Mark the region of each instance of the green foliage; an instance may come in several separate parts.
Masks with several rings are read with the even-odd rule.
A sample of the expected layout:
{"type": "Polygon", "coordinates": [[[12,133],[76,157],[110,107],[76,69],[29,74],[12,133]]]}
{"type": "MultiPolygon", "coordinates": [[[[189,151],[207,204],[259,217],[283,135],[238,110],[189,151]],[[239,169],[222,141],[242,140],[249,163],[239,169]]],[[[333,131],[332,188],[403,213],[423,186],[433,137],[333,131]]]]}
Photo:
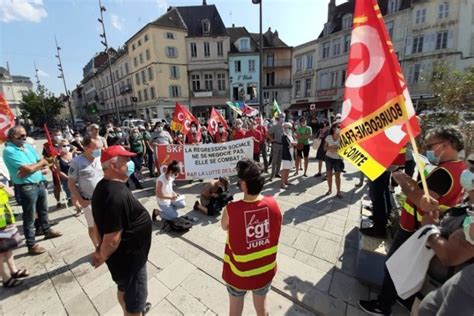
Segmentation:
{"type": "Polygon", "coordinates": [[[63,107],[63,102],[48,91],[44,86],[40,85],[36,92],[31,91],[23,95],[22,100],[20,104],[20,108],[24,117],[32,120],[35,126],[41,126],[45,123],[48,123],[49,126],[53,126],[54,124],[55,117],[59,115],[62,107],[63,107]]]}

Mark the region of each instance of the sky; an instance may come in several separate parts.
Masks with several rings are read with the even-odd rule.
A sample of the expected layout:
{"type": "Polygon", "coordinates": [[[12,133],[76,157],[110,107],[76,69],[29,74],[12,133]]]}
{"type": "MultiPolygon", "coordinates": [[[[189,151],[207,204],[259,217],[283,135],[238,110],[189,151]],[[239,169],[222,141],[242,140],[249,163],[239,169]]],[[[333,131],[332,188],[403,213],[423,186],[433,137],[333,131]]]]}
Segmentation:
{"type": "MultiPolygon", "coordinates": [[[[97,20],[100,14],[98,0],[0,0],[0,66],[6,67],[7,61],[12,74],[28,76],[35,82],[34,63],[38,69],[40,82],[57,95],[64,92],[63,82],[59,77],[56,55],[55,36],[61,49],[61,57],[68,90],[72,91],[82,79],[82,69],[95,53],[104,49],[100,41],[101,26],[97,20]]],[[[263,0],[263,27],[264,33],[269,27],[278,30],[280,38],[290,46],[296,46],[314,39],[319,35],[326,20],[328,0],[263,0]]],[[[169,6],[178,6],[201,5],[203,0],[101,0],[105,7],[104,18],[109,47],[117,48],[147,23],[154,20],[163,14],[169,6]]],[[[258,6],[252,4],[251,0],[208,0],[207,4],[215,4],[226,26],[244,26],[251,32],[259,32],[259,13],[258,6]]],[[[337,5],[346,1],[338,0],[337,5]]]]}

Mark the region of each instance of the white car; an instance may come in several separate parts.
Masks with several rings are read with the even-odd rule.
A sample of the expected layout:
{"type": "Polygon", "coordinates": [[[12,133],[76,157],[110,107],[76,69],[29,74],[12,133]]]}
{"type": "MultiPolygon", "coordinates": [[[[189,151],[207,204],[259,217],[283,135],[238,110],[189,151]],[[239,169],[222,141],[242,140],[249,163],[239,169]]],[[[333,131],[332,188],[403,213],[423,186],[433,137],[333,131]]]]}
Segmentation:
{"type": "Polygon", "coordinates": [[[122,128],[125,130],[129,130],[130,128],[130,126],[137,127],[144,127],[145,121],[141,119],[125,119],[122,123],[122,128]]]}

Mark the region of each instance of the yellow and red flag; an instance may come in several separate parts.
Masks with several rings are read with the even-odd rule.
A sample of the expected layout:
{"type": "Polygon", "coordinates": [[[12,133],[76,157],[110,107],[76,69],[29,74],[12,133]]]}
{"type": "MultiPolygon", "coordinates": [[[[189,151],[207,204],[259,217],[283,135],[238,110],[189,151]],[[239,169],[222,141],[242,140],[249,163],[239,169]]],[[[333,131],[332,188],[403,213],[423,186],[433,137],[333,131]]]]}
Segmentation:
{"type": "Polygon", "coordinates": [[[345,84],[344,102],[342,108],[339,154],[358,168],[370,179],[375,179],[387,169],[410,139],[407,124],[409,124],[414,138],[420,131],[408,90],[391,41],[387,32],[382,14],[376,0],[356,0],[350,53],[345,84]]]}
{"type": "Polygon", "coordinates": [[[225,129],[229,129],[226,121],[220,112],[218,111],[213,107],[212,108],[208,122],[208,129],[209,133],[213,136],[218,132],[218,124],[221,123],[225,129]]]}
{"type": "Polygon", "coordinates": [[[15,121],[13,113],[7,102],[4,97],[3,94],[0,94],[0,144],[6,141],[7,139],[7,133],[9,129],[15,125],[15,121]]]}
{"type": "Polygon", "coordinates": [[[199,121],[192,115],[186,107],[178,103],[176,103],[175,109],[170,127],[173,131],[178,131],[184,135],[188,134],[190,130],[190,126],[191,122],[195,122],[198,126],[200,125],[199,121]]]}

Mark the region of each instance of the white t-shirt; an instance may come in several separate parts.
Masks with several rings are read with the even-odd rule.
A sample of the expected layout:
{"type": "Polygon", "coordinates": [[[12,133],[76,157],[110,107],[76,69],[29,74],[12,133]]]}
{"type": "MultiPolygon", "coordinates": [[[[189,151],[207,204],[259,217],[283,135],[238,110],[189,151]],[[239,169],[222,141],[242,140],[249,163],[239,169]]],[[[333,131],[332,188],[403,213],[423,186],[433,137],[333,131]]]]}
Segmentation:
{"type": "Polygon", "coordinates": [[[339,138],[336,140],[333,139],[332,135],[328,135],[325,140],[328,146],[337,146],[337,148],[333,149],[328,149],[326,153],[326,156],[333,159],[341,159],[341,158],[338,153],[339,142],[339,138]]]}
{"type": "MultiPolygon", "coordinates": [[[[168,180],[165,173],[162,173],[157,180],[157,183],[160,182],[162,183],[162,194],[165,196],[169,197],[173,195],[173,180],[172,179],[168,180]]],[[[167,206],[171,205],[171,200],[169,199],[161,199],[157,197],[157,201],[159,205],[167,206]]]]}

